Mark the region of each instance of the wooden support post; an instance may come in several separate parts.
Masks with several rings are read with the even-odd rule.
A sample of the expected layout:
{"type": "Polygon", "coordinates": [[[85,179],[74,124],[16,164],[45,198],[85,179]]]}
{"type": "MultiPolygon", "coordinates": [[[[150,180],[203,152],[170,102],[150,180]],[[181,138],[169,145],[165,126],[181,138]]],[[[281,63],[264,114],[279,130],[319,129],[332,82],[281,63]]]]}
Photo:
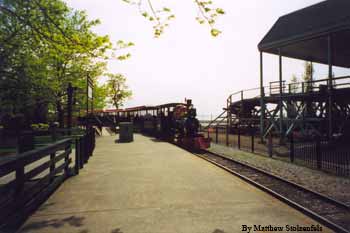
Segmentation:
{"type": "Polygon", "coordinates": [[[79,174],[80,164],[80,148],[79,139],[76,139],[75,142],[75,174],[77,175],[79,174]]]}
{"type": "Polygon", "coordinates": [[[54,124],[53,123],[51,129],[50,127],[51,131],[51,138],[53,142],[57,141],[57,126],[54,124]]]}
{"type": "Polygon", "coordinates": [[[329,65],[328,74],[328,80],[329,78],[328,85],[328,121],[329,119],[328,126],[328,136],[329,140],[332,140],[333,130],[333,85],[333,52],[332,37],[330,34],[328,37],[328,67],[329,65]]]}
{"type": "Polygon", "coordinates": [[[84,145],[84,139],[83,141],[84,136],[80,138],[79,137],[79,142],[80,150],[79,148],[80,158],[80,168],[81,170],[84,166],[85,160],[85,154],[84,147],[83,143],[84,145]]]}
{"type": "Polygon", "coordinates": [[[85,159],[85,163],[89,163],[88,162],[90,154],[90,146],[89,135],[91,130],[90,128],[87,132],[87,134],[85,136],[84,143],[85,157],[86,155],[85,159]]]}
{"type": "MultiPolygon", "coordinates": [[[[65,158],[64,159],[65,164],[64,171],[64,175],[67,177],[69,174],[69,154],[66,154],[65,158]]],[[[71,149],[71,141],[69,141],[69,145],[67,147],[66,145],[65,151],[67,151],[71,149]]]]}
{"type": "Polygon", "coordinates": [[[93,152],[95,147],[95,133],[94,129],[92,129],[91,136],[91,156],[90,154],[91,158],[93,156],[93,152]]]}
{"type": "Polygon", "coordinates": [[[283,96],[282,98],[283,92],[283,88],[282,84],[283,80],[282,65],[282,53],[281,48],[278,49],[279,53],[279,87],[280,97],[279,101],[280,109],[279,117],[280,137],[280,143],[284,142],[283,141],[284,136],[283,123],[283,96]]]}
{"type": "Polygon", "coordinates": [[[263,52],[260,52],[260,110],[260,139],[263,144],[264,138],[264,128],[265,110],[266,108],[264,99],[265,93],[264,94],[263,76],[263,52]]]}
{"type": "Polygon", "coordinates": [[[55,167],[55,153],[51,153],[50,156],[50,181],[51,183],[54,179],[55,167]]]}
{"type": "Polygon", "coordinates": [[[238,149],[242,148],[241,147],[241,135],[239,134],[241,134],[240,130],[240,126],[238,126],[238,149]]]}
{"type": "Polygon", "coordinates": [[[15,177],[16,182],[15,195],[18,196],[23,192],[25,179],[24,172],[24,166],[20,161],[20,165],[19,163],[18,166],[16,170],[15,177]]]}
{"type": "Polygon", "coordinates": [[[216,126],[215,131],[216,135],[215,139],[216,138],[215,140],[217,145],[218,143],[218,126],[216,126]]]}

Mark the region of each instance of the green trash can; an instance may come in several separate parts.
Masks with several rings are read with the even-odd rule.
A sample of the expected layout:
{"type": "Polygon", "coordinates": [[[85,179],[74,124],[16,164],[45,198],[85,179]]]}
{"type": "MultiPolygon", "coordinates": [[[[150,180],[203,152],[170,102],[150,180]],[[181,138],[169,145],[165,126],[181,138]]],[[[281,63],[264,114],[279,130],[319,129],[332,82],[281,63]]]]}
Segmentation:
{"type": "Polygon", "coordinates": [[[132,142],[133,140],[133,123],[131,122],[121,122],[119,125],[119,142],[132,142]]]}

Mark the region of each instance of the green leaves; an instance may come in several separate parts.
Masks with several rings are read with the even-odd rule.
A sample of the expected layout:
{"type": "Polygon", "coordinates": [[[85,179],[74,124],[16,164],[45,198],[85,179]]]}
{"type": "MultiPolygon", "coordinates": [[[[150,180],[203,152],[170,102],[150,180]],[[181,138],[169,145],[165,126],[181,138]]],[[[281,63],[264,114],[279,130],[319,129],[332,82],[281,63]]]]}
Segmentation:
{"type": "Polygon", "coordinates": [[[117,49],[122,49],[134,46],[136,45],[132,42],[126,42],[122,40],[118,40],[117,43],[117,49]]]}
{"type": "MultiPolygon", "coordinates": [[[[66,98],[62,95],[67,87],[68,83],[72,82],[74,86],[85,90],[87,74],[97,83],[97,78],[106,71],[106,63],[104,59],[108,58],[112,48],[112,44],[108,36],[100,36],[92,31],[92,27],[99,24],[99,20],[89,20],[85,12],[81,11],[74,11],[66,6],[62,0],[37,0],[27,1],[19,0],[1,1],[1,7],[9,10],[8,14],[3,12],[0,16],[0,43],[2,47],[0,53],[0,60],[5,62],[0,62],[0,74],[6,78],[0,80],[1,87],[7,87],[6,91],[0,91],[0,112],[23,113],[30,118],[36,119],[35,110],[38,106],[46,106],[45,114],[63,111],[58,109],[58,105],[62,106],[66,105],[66,98]]],[[[135,45],[132,42],[117,41],[117,46],[127,48],[135,45]]],[[[77,96],[79,104],[84,107],[84,96],[77,96]]],[[[125,59],[130,58],[131,54],[124,54],[125,59]]]]}
{"type": "MultiPolygon", "coordinates": [[[[132,42],[126,42],[122,40],[118,40],[117,42],[117,46],[116,50],[123,50],[133,46],[134,46],[136,45],[132,42]]],[[[128,59],[131,58],[131,54],[130,53],[126,53],[126,54],[119,55],[116,57],[119,61],[123,61],[128,59]]]]}
{"type": "Polygon", "coordinates": [[[195,0],[193,1],[197,4],[198,10],[198,15],[196,18],[197,22],[199,22],[199,24],[205,24],[209,25],[211,29],[210,32],[213,37],[216,37],[221,34],[221,31],[215,28],[214,26],[216,22],[217,16],[225,14],[225,11],[221,8],[215,8],[212,6],[214,2],[210,1],[203,1],[195,0]]]}
{"type": "Polygon", "coordinates": [[[115,74],[107,73],[106,75],[108,78],[106,86],[106,94],[108,98],[110,103],[113,104],[116,109],[118,109],[123,105],[124,101],[128,99],[132,96],[132,92],[131,92],[126,84],[126,77],[122,74],[115,74]]]}
{"type": "Polygon", "coordinates": [[[218,35],[222,33],[220,30],[214,28],[212,29],[211,30],[211,34],[213,37],[217,37],[218,35]]]}
{"type": "MultiPolygon", "coordinates": [[[[150,0],[122,0],[122,1],[135,6],[140,11],[141,15],[153,24],[153,33],[155,38],[159,38],[164,32],[165,28],[169,26],[169,21],[175,19],[175,15],[171,13],[171,9],[167,7],[162,7],[156,6],[154,1],[150,0]]],[[[194,1],[198,8],[198,15],[196,18],[197,22],[202,25],[208,25],[210,28],[210,32],[212,36],[217,37],[222,32],[214,27],[217,17],[225,14],[225,11],[221,8],[215,8],[212,0],[207,1],[195,0],[194,1]]]]}
{"type": "Polygon", "coordinates": [[[225,14],[225,11],[224,10],[220,8],[216,8],[216,12],[219,14],[225,14]]]}
{"type": "Polygon", "coordinates": [[[118,56],[117,59],[121,61],[127,60],[127,59],[131,58],[131,54],[130,53],[126,53],[128,54],[118,56]]]}

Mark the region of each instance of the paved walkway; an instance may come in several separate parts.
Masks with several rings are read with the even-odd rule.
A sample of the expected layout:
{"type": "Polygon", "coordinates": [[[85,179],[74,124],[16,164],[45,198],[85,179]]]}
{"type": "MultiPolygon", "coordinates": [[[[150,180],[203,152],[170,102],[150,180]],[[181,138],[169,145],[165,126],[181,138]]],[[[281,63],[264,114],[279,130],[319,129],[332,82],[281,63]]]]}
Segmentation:
{"type": "MultiPolygon", "coordinates": [[[[181,233],[231,233],[242,232],[242,225],[282,226],[291,225],[310,226],[317,223],[293,209],[261,191],[207,162],[190,154],[175,146],[136,134],[135,142],[126,144],[114,144],[115,137],[102,137],[97,139],[97,147],[94,155],[78,176],[71,178],[64,183],[34,215],[30,217],[23,227],[20,232],[51,233],[181,233]]],[[[322,232],[332,232],[324,227],[322,232]]]]}

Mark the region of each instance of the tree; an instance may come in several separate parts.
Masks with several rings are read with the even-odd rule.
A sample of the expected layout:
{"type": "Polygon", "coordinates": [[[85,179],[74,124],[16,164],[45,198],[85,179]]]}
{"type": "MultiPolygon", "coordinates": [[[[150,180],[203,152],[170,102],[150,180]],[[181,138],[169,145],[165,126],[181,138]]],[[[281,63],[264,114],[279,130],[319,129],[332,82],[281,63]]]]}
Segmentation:
{"type": "Polygon", "coordinates": [[[107,97],[109,98],[109,102],[114,105],[115,108],[118,109],[122,106],[123,106],[124,101],[128,99],[132,96],[132,92],[129,90],[127,85],[126,84],[126,79],[124,75],[120,74],[112,74],[108,73],[110,74],[106,74],[109,78],[106,85],[107,87],[107,97]]]}
{"type": "MultiPolygon", "coordinates": [[[[169,26],[169,22],[174,19],[175,19],[175,15],[169,7],[160,6],[156,6],[152,0],[122,0],[122,1],[134,6],[136,6],[140,14],[149,21],[153,23],[154,35],[157,38],[163,34],[165,28],[169,26]]],[[[215,7],[213,1],[194,0],[194,3],[198,11],[196,19],[198,22],[200,24],[209,26],[211,35],[216,38],[221,32],[220,30],[215,27],[216,19],[221,15],[225,14],[225,11],[221,8],[215,7]]]]}
{"type": "Polygon", "coordinates": [[[94,109],[102,110],[102,109],[106,107],[107,88],[107,85],[105,84],[103,85],[96,85],[94,86],[93,95],[93,99],[94,109]]]}
{"type": "Polygon", "coordinates": [[[305,81],[304,88],[306,88],[302,91],[308,92],[312,91],[313,83],[312,84],[314,71],[313,63],[311,62],[307,62],[307,60],[304,64],[304,74],[302,75],[302,79],[304,83],[305,81]]]}
{"type": "MultiPolygon", "coordinates": [[[[24,114],[29,123],[46,122],[47,115],[55,114],[62,128],[63,126],[64,110],[67,103],[66,90],[69,82],[78,87],[80,95],[75,97],[78,103],[77,109],[82,109],[86,102],[84,91],[86,87],[86,77],[90,76],[96,87],[98,78],[106,71],[106,59],[112,58],[123,60],[130,58],[129,54],[116,56],[113,52],[134,45],[120,40],[115,49],[107,36],[101,36],[92,32],[92,28],[99,23],[99,20],[88,20],[85,12],[72,10],[61,0],[34,0],[30,1],[18,0],[0,0],[0,121],[3,114],[24,114]]],[[[97,87],[97,105],[102,106],[102,95],[107,93],[97,87]]]]}
{"type": "Polygon", "coordinates": [[[290,92],[292,93],[296,93],[298,89],[298,79],[296,75],[294,74],[293,74],[291,79],[290,82],[290,92]]]}

